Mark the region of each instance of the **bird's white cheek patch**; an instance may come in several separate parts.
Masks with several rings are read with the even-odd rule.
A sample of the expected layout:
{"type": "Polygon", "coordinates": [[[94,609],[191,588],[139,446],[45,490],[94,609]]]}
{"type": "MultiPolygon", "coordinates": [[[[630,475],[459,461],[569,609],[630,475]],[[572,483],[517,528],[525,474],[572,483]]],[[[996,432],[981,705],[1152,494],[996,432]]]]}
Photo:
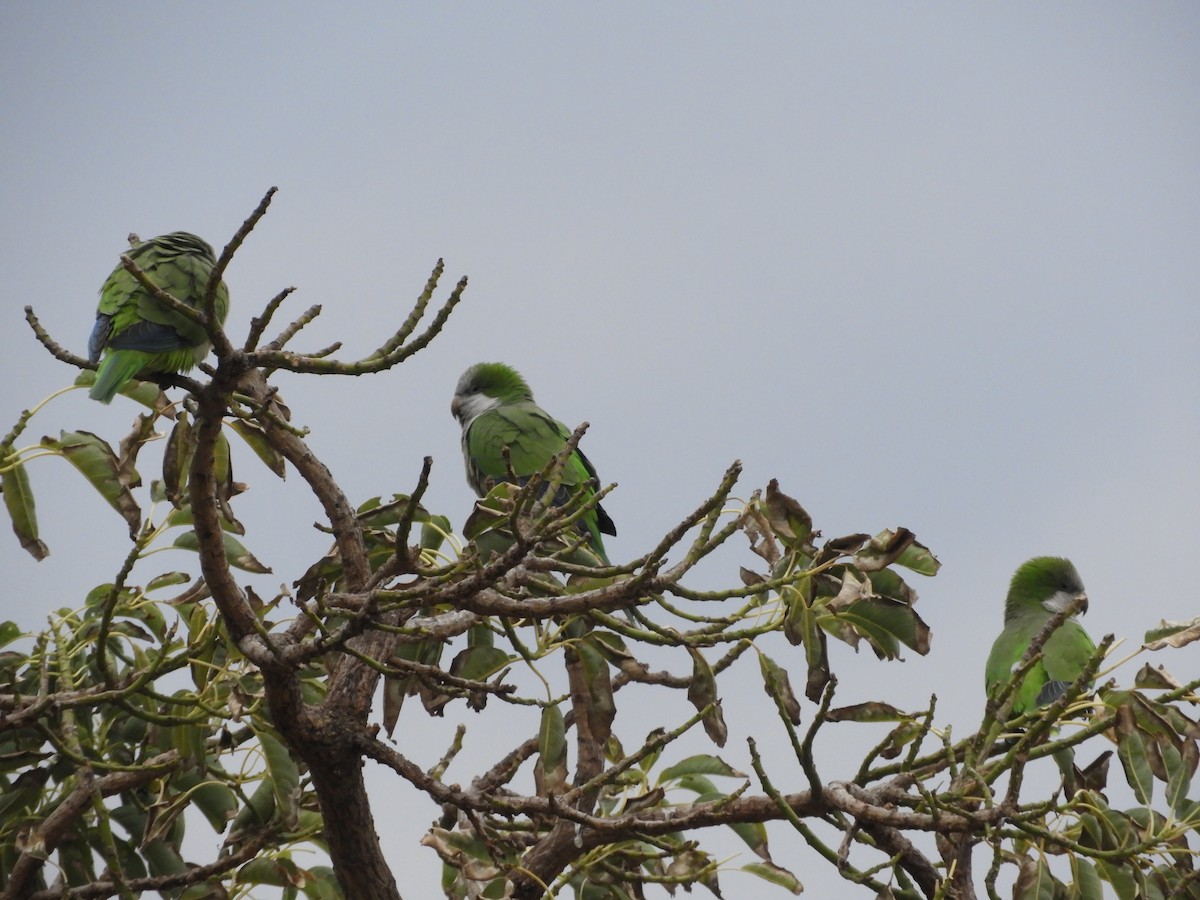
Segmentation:
{"type": "Polygon", "coordinates": [[[1060,590],[1043,602],[1043,606],[1052,613],[1057,613],[1063,611],[1074,599],[1074,595],[1066,591],[1060,590]]]}
{"type": "Polygon", "coordinates": [[[469,424],[480,415],[501,405],[500,399],[477,393],[465,396],[461,400],[459,408],[460,417],[464,424],[469,424]]]}

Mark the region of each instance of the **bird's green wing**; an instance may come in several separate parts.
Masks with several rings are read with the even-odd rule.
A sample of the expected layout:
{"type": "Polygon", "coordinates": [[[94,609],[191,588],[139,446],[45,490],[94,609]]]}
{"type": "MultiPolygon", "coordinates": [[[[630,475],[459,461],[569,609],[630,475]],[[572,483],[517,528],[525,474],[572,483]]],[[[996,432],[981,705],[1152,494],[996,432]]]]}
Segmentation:
{"type": "Polygon", "coordinates": [[[1036,700],[1038,705],[1045,705],[1054,701],[1079,677],[1096,649],[1094,642],[1078,622],[1069,619],[1048,638],[1044,647],[1042,664],[1046,675],[1046,681],[1039,690],[1036,700]]]}
{"type": "MultiPolygon", "coordinates": [[[[522,403],[502,406],[481,415],[470,426],[467,436],[467,453],[483,474],[499,480],[507,475],[504,448],[508,448],[512,470],[519,477],[527,477],[542,470],[564,446],[569,434],[563,426],[534,404],[522,403]]],[[[562,480],[565,484],[575,485],[586,481],[591,475],[577,452],[563,465],[562,480]]]]}
{"type": "MultiPolygon", "coordinates": [[[[120,264],[102,285],[95,326],[89,342],[89,356],[94,363],[104,354],[90,397],[108,403],[124,384],[141,373],[186,371],[207,352],[207,334],[201,326],[158,301],[120,264]]],[[[131,249],[129,254],[152,281],[181,301],[198,307],[216,264],[210,247],[195,235],[179,232],[148,240],[131,249]]],[[[227,286],[221,281],[215,295],[215,314],[223,322],[230,306],[227,286]]]]}
{"type": "MultiPolygon", "coordinates": [[[[486,478],[501,481],[509,476],[503,451],[506,446],[513,472],[520,482],[541,471],[566,444],[571,432],[534,403],[505,404],[479,416],[468,429],[465,445],[469,467],[469,479],[478,493],[484,493],[486,478]]],[[[595,471],[584,455],[577,449],[564,463],[561,473],[562,486],[553,503],[565,503],[578,486],[594,483],[595,471]]],[[[598,506],[580,521],[603,562],[608,563],[600,534],[615,534],[615,526],[605,511],[598,506]]]]}
{"type": "MultiPolygon", "coordinates": [[[[1029,672],[1014,694],[1012,714],[1016,716],[1052,702],[1060,696],[1079,675],[1095,650],[1095,645],[1080,624],[1070,619],[1057,629],[1047,640],[1042,650],[1042,658],[1029,672]]],[[[985,680],[989,693],[997,683],[1006,682],[1033,640],[1049,620],[1050,614],[1018,617],[1009,623],[994,644],[985,668],[985,680]]]]}
{"type": "MultiPolygon", "coordinates": [[[[1034,638],[1050,616],[1023,616],[1009,622],[994,643],[985,667],[985,681],[989,694],[998,685],[1008,681],[1034,638]]],[[[1042,662],[1038,662],[1029,672],[1014,693],[1011,713],[1014,717],[1036,707],[1038,695],[1048,679],[1042,662]]]]}
{"type": "MultiPolygon", "coordinates": [[[[196,323],[165,306],[144,289],[123,266],[118,266],[102,288],[99,312],[113,316],[111,346],[152,351],[201,346],[208,339],[205,331],[196,323]],[[153,323],[167,328],[137,327],[138,323],[153,323]]],[[[180,300],[193,306],[199,305],[214,267],[212,259],[196,253],[171,252],[154,241],[148,241],[131,251],[131,256],[145,271],[154,283],[180,300]]],[[[223,282],[217,292],[216,313],[222,322],[228,309],[228,291],[223,282]]]]}

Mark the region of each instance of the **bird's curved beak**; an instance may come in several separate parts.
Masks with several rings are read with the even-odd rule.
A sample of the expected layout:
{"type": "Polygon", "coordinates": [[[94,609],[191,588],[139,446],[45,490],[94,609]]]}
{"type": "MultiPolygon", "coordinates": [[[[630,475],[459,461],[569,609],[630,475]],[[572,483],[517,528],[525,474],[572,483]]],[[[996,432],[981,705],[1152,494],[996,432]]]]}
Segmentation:
{"type": "Polygon", "coordinates": [[[1080,593],[1075,595],[1074,599],[1082,602],[1079,612],[1080,615],[1086,614],[1088,610],[1088,599],[1086,593],[1080,593]]]}
{"type": "Polygon", "coordinates": [[[455,395],[451,402],[450,409],[452,414],[456,419],[458,417],[459,410],[461,406],[461,398],[457,395],[455,395]]]}

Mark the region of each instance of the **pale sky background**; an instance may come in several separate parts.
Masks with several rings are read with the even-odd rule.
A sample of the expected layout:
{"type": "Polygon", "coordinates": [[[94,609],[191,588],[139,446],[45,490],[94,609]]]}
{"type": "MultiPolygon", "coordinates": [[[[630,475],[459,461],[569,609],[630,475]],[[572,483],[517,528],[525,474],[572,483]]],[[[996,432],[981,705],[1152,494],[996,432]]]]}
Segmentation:
{"type": "MultiPolygon", "coordinates": [[[[934,636],[931,655],[890,664],[834,646],[840,704],[880,698],[916,710],[937,692],[940,724],[969,734],[982,711],[982,663],[1001,624],[1002,599],[1013,568],[1033,554],[1069,555],[1090,590],[1089,632],[1137,641],[1157,621],[1200,615],[1194,579],[1200,433],[1200,7],[1190,3],[614,4],[584,5],[3,4],[0,8],[0,259],[10,285],[0,311],[4,432],[25,408],[75,377],[31,339],[20,308],[30,302],[56,338],[83,353],[99,288],[126,240],[186,228],[221,247],[272,184],[279,196],[228,272],[236,340],[268,298],[290,283],[300,288],[288,311],[321,302],[326,312],[292,347],[301,351],[344,340],[343,356],[367,354],[404,318],[439,255],[448,263],[440,298],[464,272],[472,283],[442,338],[392,374],[355,379],[278,379],[289,404],[354,501],[411,489],[425,453],[436,459],[427,505],[461,525],[471,505],[449,402],[460,371],[484,358],[517,364],[546,408],[568,424],[591,422],[584,449],[617,491],[606,504],[621,534],[607,544],[614,559],[637,557],[708,494],[733,458],[745,461],[741,497],[776,476],[828,536],[907,525],[942,559],[942,574],[915,584],[934,636]]],[[[36,565],[11,537],[0,541],[0,615],[32,629],[116,572],[128,547],[123,524],[63,461],[41,460],[30,467],[50,559],[36,565]]],[[[308,527],[318,508],[242,453],[236,475],[253,487],[237,506],[254,550],[276,573],[253,581],[264,592],[295,578],[327,542],[308,527]]],[[[439,866],[415,841],[437,810],[377,771],[380,829],[410,897],[436,895],[439,866]]],[[[747,732],[769,744],[782,788],[805,788],[772,720],[742,712],[763,697],[755,663],[746,662],[725,687],[732,739],[723,756],[744,767],[747,732]]],[[[75,391],[34,418],[28,440],[82,427],[117,441],[136,412],[127,400],[105,408],[75,391]]],[[[848,777],[880,732],[849,724],[825,733],[826,778],[848,777]]],[[[452,722],[428,720],[414,704],[398,746],[426,765],[442,754],[452,722]]],[[[782,831],[775,852],[820,897],[842,882],[782,831]]],[[[740,544],[706,568],[694,587],[729,585],[746,557],[740,544]]],[[[493,748],[520,733],[492,708],[468,732],[493,748]]],[[[1195,646],[1151,660],[1194,678],[1200,659],[1195,646]]],[[[741,875],[723,877],[728,896],[785,896],[741,875]]],[[[146,572],[195,564],[178,554],[148,559],[146,572]]],[[[801,650],[771,649],[802,683],[801,650]]],[[[627,748],[650,726],[618,717],[627,748]]],[[[1116,673],[1126,685],[1143,658],[1116,673]]]]}

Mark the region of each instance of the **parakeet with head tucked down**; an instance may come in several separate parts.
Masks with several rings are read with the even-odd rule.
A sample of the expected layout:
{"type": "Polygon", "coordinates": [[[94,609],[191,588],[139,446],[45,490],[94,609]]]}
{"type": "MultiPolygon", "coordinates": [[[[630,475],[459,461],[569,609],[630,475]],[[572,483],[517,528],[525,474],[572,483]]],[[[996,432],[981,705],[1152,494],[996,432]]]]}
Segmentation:
{"type": "MultiPolygon", "coordinates": [[[[530,388],[519,373],[504,363],[479,363],[465,371],[458,382],[450,410],[462,426],[462,442],[468,482],[479,496],[486,495],[488,478],[496,482],[511,480],[503,451],[507,446],[512,470],[520,485],[543,469],[565,446],[571,431],[536,404],[530,388]]],[[[598,485],[595,469],[582,451],[576,449],[562,467],[560,488],[553,500],[554,505],[562,505],[583,486],[592,496],[598,485]]],[[[600,535],[616,535],[615,525],[603,508],[597,505],[580,520],[581,532],[604,565],[610,564],[600,535]]]]}
{"type": "MultiPolygon", "coordinates": [[[[986,664],[985,679],[988,692],[1011,677],[1031,643],[1050,619],[1078,597],[1083,601],[1082,613],[1087,611],[1087,599],[1084,587],[1075,566],[1068,560],[1056,557],[1036,557],[1020,565],[1012,579],[1005,604],[1005,627],[994,643],[986,664]]],[[[1027,674],[1014,693],[1011,713],[1013,717],[1053,702],[1077,679],[1096,649],[1095,644],[1073,615],[1051,634],[1042,647],[1042,658],[1027,674]]]]}
{"type": "MultiPolygon", "coordinates": [[[[186,372],[207,355],[209,348],[208,334],[198,324],[162,305],[120,263],[102,286],[95,324],[89,342],[89,360],[100,363],[89,397],[107,404],[131,379],[167,372],[186,372]]],[[[198,308],[216,263],[213,247],[197,236],[181,230],[134,244],[128,254],[157,285],[185,303],[198,308]]],[[[222,280],[215,293],[215,313],[223,324],[229,308],[228,289],[222,280]]]]}

